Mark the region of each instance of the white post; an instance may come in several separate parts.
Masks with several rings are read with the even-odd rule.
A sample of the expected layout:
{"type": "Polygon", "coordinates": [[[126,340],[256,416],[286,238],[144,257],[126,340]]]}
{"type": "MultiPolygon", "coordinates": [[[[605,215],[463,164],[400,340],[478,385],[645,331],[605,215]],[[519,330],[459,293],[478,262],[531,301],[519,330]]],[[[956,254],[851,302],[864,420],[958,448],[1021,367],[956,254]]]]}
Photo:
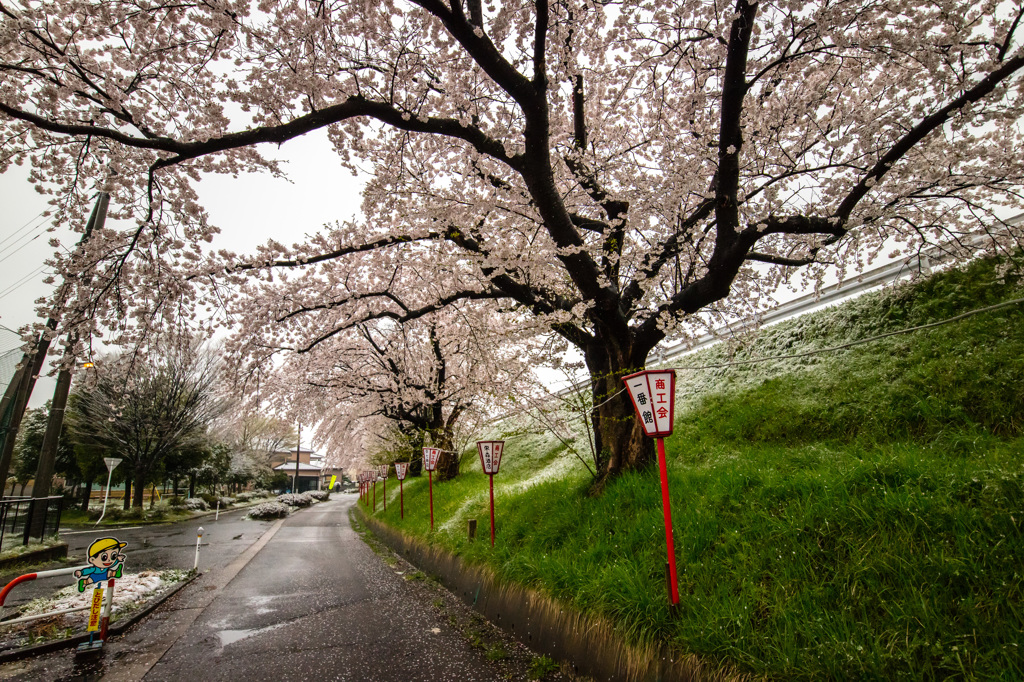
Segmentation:
{"type": "Polygon", "coordinates": [[[104,461],[108,469],[108,479],[104,501],[103,509],[101,513],[101,517],[98,520],[95,525],[98,525],[103,519],[109,498],[110,485],[113,471],[122,461],[120,458],[104,458],[104,461]]]}
{"type": "Polygon", "coordinates": [[[216,505],[215,520],[215,521],[219,520],[219,510],[220,502],[219,497],[216,505]]]}
{"type": "Polygon", "coordinates": [[[204,531],[203,527],[199,526],[197,534],[197,540],[194,565],[194,570],[198,570],[198,562],[200,550],[200,546],[204,531]]]}

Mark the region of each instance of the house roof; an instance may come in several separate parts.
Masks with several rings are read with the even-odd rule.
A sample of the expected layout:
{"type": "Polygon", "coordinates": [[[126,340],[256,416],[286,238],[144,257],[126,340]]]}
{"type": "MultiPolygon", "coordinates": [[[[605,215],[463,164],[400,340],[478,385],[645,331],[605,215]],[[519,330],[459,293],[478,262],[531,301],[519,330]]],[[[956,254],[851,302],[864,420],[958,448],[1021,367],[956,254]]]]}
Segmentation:
{"type": "MultiPolygon", "coordinates": [[[[289,448],[287,447],[283,447],[274,451],[274,454],[290,454],[294,455],[296,451],[294,447],[289,448]]],[[[308,447],[303,446],[299,449],[301,453],[315,453],[315,451],[308,447]]]]}
{"type": "MultiPolygon", "coordinates": [[[[298,465],[300,473],[305,472],[310,472],[321,473],[322,467],[316,464],[300,463],[298,465]]],[[[274,471],[295,472],[296,462],[287,462],[274,467],[274,471]]]]}

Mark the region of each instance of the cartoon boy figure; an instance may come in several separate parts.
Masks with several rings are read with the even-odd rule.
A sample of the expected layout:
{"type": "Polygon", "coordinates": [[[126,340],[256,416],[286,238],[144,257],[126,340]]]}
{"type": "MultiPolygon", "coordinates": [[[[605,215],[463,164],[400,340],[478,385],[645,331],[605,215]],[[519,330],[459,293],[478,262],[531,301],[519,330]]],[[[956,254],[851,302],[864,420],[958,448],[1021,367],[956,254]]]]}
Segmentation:
{"type": "Polygon", "coordinates": [[[112,578],[120,578],[122,574],[123,564],[126,557],[120,550],[128,544],[113,538],[107,537],[93,541],[88,550],[88,561],[90,565],[82,569],[75,571],[74,575],[78,582],[78,592],[84,592],[87,585],[100,583],[112,578]]]}

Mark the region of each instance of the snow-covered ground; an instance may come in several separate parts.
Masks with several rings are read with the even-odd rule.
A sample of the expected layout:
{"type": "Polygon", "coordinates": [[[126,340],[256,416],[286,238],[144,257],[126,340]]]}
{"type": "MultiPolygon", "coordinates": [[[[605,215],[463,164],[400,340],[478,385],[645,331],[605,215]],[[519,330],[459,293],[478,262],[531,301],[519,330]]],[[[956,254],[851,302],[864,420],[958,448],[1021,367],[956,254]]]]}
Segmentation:
{"type": "MultiPolygon", "coordinates": [[[[126,574],[115,581],[112,620],[138,610],[153,597],[187,578],[189,572],[178,570],[161,571],[145,571],[133,574],[126,574]]],[[[46,633],[59,637],[69,635],[69,631],[82,631],[87,624],[89,612],[85,610],[77,612],[4,627],[0,623],[0,639],[5,644],[17,644],[16,640],[26,637],[33,639],[50,638],[46,633]]],[[[91,602],[93,589],[89,587],[83,592],[78,592],[77,581],[48,597],[31,601],[15,615],[19,617],[88,606],[91,602]]]]}

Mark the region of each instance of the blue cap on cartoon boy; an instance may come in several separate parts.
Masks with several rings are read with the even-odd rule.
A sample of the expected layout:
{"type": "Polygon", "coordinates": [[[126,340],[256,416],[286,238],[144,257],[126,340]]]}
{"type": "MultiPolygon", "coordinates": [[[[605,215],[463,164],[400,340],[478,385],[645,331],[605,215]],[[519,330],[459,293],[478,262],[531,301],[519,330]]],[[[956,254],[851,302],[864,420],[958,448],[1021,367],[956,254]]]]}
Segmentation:
{"type": "Polygon", "coordinates": [[[74,576],[78,581],[78,592],[84,592],[86,585],[99,583],[112,578],[120,578],[122,574],[123,562],[126,557],[120,550],[128,544],[113,538],[107,537],[95,540],[88,548],[88,566],[75,572],[74,576]]]}

